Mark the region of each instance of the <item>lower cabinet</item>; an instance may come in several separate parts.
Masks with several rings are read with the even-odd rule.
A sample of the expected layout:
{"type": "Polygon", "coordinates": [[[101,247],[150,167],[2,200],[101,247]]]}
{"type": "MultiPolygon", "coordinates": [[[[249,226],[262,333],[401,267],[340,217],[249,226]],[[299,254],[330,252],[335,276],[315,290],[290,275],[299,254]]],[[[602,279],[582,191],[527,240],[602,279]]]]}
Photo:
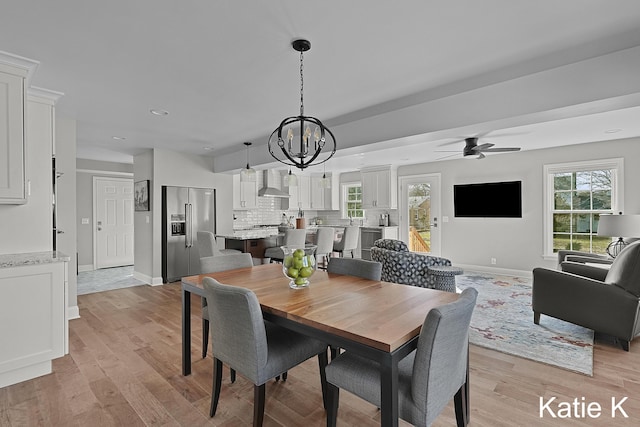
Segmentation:
{"type": "Polygon", "coordinates": [[[398,226],[391,226],[389,227],[361,227],[360,230],[361,256],[362,259],[371,260],[370,250],[376,240],[381,239],[398,239],[398,226]]]}
{"type": "Polygon", "coordinates": [[[42,264],[0,268],[0,334],[2,341],[0,348],[0,388],[53,372],[51,360],[63,356],[68,350],[68,323],[66,314],[67,300],[66,292],[67,282],[67,261],[42,264]]]}

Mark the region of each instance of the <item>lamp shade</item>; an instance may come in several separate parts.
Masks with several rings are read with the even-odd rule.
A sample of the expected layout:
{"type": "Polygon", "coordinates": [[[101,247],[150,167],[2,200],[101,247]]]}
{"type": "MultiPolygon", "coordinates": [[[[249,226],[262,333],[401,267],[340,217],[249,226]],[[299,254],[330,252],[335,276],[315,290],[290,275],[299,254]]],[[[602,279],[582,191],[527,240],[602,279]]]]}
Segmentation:
{"type": "Polygon", "coordinates": [[[600,236],[617,237],[640,237],[640,215],[616,215],[613,214],[609,215],[600,215],[597,234],[600,236]]]}

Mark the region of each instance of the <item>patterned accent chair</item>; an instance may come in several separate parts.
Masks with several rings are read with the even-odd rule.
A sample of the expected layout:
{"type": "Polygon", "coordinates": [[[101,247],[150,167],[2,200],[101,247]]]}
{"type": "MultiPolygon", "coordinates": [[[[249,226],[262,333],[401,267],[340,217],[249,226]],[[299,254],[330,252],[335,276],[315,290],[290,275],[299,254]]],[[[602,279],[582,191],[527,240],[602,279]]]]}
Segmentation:
{"type": "Polygon", "coordinates": [[[447,259],[409,251],[405,242],[399,240],[389,239],[377,239],[371,249],[371,256],[372,260],[382,263],[382,273],[381,280],[395,283],[411,285],[421,287],[434,288],[435,282],[435,276],[428,273],[428,266],[451,266],[451,261],[447,259]]]}

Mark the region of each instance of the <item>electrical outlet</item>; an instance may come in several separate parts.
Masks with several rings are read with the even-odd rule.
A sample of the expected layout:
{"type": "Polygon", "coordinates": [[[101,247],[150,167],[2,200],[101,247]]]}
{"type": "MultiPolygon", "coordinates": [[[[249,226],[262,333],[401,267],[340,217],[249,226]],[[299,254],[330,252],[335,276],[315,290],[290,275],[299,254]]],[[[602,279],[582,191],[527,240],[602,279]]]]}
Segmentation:
{"type": "Polygon", "coordinates": [[[496,258],[491,258],[491,260],[490,260],[492,265],[496,265],[497,261],[496,258]]]}

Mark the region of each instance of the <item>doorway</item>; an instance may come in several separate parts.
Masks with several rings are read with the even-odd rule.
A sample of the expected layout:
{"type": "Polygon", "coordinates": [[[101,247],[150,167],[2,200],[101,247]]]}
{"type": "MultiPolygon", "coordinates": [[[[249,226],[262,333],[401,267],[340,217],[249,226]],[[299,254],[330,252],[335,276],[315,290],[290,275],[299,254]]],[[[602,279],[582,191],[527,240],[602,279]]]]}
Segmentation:
{"type": "Polygon", "coordinates": [[[93,241],[94,265],[95,269],[130,265],[134,264],[134,212],[133,179],[125,178],[116,178],[94,177],[94,189],[93,193],[94,203],[94,220],[93,241]]]}
{"type": "Polygon", "coordinates": [[[440,256],[440,174],[428,174],[424,175],[399,177],[400,197],[400,228],[400,238],[407,243],[410,251],[426,253],[436,256],[440,256]]]}

